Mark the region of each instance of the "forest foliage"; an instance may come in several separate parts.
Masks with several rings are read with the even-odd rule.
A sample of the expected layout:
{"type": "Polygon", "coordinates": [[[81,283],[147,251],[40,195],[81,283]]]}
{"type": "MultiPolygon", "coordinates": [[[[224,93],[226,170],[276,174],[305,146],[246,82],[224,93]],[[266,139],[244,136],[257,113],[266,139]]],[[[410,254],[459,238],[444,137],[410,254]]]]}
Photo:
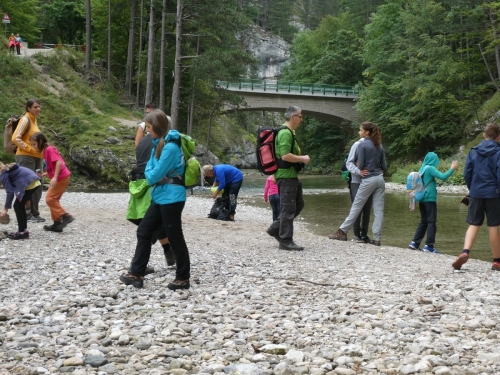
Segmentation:
{"type": "MultiPolygon", "coordinates": [[[[450,156],[468,139],[473,139],[491,117],[480,114],[481,105],[498,90],[500,73],[499,26],[500,2],[479,0],[217,0],[3,0],[0,4],[0,13],[8,12],[12,20],[6,31],[20,34],[31,44],[37,42],[83,45],[87,36],[85,14],[91,8],[91,23],[93,74],[102,74],[109,65],[112,76],[106,78],[118,94],[118,103],[142,108],[146,98],[162,103],[167,113],[174,109],[179,130],[197,133],[191,127],[203,127],[209,135],[212,121],[217,122],[226,104],[239,104],[239,99],[215,86],[216,79],[233,80],[254,76],[255,61],[243,42],[254,24],[290,42],[290,62],[281,79],[291,81],[356,86],[360,93],[356,105],[361,119],[377,122],[382,129],[384,147],[389,159],[412,162],[419,159],[428,151],[436,151],[442,156],[450,156]],[[178,9],[182,9],[182,45],[176,49],[178,42],[178,9]]],[[[353,124],[350,132],[313,118],[306,118],[298,136],[304,152],[311,154],[312,164],[318,170],[331,170],[334,161],[339,162],[356,136],[358,124],[353,124]]],[[[253,133],[254,129],[242,122],[241,127],[253,133]]],[[[247,117],[255,126],[259,121],[247,117]]],[[[263,117],[263,121],[275,121],[270,117],[263,117]]]]}

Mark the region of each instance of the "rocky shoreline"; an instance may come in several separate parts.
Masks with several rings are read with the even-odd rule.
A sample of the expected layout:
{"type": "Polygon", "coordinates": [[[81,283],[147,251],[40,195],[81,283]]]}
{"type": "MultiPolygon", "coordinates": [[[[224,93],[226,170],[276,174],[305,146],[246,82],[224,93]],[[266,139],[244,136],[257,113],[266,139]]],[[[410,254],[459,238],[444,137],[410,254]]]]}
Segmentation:
{"type": "MultiPolygon", "coordinates": [[[[453,272],[450,266],[453,258],[386,246],[378,247],[350,242],[335,242],[308,232],[300,222],[296,226],[295,241],[307,248],[302,252],[279,251],[275,240],[266,234],[270,214],[268,210],[240,204],[235,222],[221,222],[205,218],[211,206],[211,199],[189,196],[183,216],[184,230],[191,257],[192,271],[190,291],[172,292],[165,287],[174,277],[175,269],[166,267],[159,245],[154,245],[150,264],[157,272],[146,277],[144,290],[126,287],[117,279],[127,269],[135,247],[135,227],[124,219],[128,198],[127,193],[66,193],[62,203],[77,219],[61,233],[44,232],[41,224],[29,224],[30,239],[22,241],[0,240],[1,271],[0,276],[0,374],[212,374],[216,375],[355,374],[495,374],[500,372],[500,321],[498,315],[500,273],[490,270],[490,263],[471,259],[461,272],[453,272]]],[[[14,219],[10,224],[1,226],[2,230],[16,230],[14,219]]],[[[47,208],[42,204],[42,216],[49,217],[47,208]]]]}

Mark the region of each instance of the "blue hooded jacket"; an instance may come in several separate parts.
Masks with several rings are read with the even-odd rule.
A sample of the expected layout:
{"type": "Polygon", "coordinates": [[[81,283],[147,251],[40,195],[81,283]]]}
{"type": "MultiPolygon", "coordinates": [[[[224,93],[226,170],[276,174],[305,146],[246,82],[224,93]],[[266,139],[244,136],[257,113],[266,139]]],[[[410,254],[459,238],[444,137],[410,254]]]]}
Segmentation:
{"type": "Polygon", "coordinates": [[[453,174],[454,170],[451,168],[445,173],[440,172],[437,168],[440,162],[440,161],[436,153],[430,151],[425,157],[421,168],[419,172],[424,175],[422,179],[424,187],[426,191],[422,202],[436,202],[437,198],[437,193],[436,182],[435,178],[445,181],[453,174]]]}
{"type": "Polygon", "coordinates": [[[160,139],[153,140],[153,147],[150,159],[147,164],[145,170],[145,177],[148,183],[151,187],[151,193],[152,201],[157,204],[169,204],[186,201],[186,190],[184,186],[170,183],[158,184],[164,177],[170,178],[182,176],[185,168],[185,163],[183,155],[179,146],[176,142],[168,142],[180,140],[180,133],[176,130],[170,130],[164,139],[165,143],[159,159],[156,159],[155,152],[160,139]]]}
{"type": "Polygon", "coordinates": [[[9,210],[12,206],[12,202],[15,196],[20,202],[23,199],[26,189],[33,181],[37,180],[41,181],[41,178],[33,171],[31,169],[14,164],[7,169],[1,172],[0,179],[6,191],[6,195],[5,208],[9,210]]]}
{"type": "Polygon", "coordinates": [[[475,198],[491,199],[500,197],[500,145],[494,140],[483,140],[479,145],[471,149],[468,155],[464,171],[464,179],[468,188],[470,193],[470,197],[475,198]]]}

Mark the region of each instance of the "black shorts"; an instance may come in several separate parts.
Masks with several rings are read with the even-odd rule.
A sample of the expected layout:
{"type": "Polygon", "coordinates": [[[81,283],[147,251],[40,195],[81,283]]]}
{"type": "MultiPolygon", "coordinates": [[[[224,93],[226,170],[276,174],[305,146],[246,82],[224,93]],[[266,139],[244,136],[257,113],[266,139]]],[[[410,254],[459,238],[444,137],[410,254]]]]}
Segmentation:
{"type": "Polygon", "coordinates": [[[487,227],[493,227],[500,226],[500,198],[485,199],[483,198],[472,198],[471,196],[470,201],[468,208],[468,213],[466,221],[469,225],[480,226],[483,224],[485,215],[487,220],[487,227]]]}

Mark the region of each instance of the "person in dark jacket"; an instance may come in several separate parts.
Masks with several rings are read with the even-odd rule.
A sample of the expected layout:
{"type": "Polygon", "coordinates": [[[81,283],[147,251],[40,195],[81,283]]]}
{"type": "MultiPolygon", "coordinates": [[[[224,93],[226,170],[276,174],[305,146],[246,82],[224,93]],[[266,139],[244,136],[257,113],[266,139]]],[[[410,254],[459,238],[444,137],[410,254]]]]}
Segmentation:
{"type": "Polygon", "coordinates": [[[367,201],[372,195],[373,201],[374,221],[372,227],[372,231],[374,238],[370,243],[379,247],[381,243],[382,228],[384,213],[385,182],[383,178],[383,171],[387,169],[385,154],[381,143],[382,139],[381,133],[378,125],[370,122],[364,122],[360,125],[359,136],[365,140],[359,144],[357,149],[358,157],[358,163],[355,173],[361,176],[361,182],[348,216],[335,234],[329,235],[329,239],[347,241],[347,233],[351,229],[367,201]]]}
{"type": "Polygon", "coordinates": [[[463,251],[452,264],[453,269],[459,270],[468,260],[469,254],[479,230],[483,223],[486,216],[493,261],[491,269],[496,271],[500,271],[500,237],[498,229],[500,225],[500,146],[497,141],[500,141],[500,127],[496,124],[488,124],[483,135],[483,141],[469,152],[464,170],[464,179],[469,191],[469,198],[468,213],[466,221],[469,225],[468,229],[465,236],[463,251]]]}
{"type": "Polygon", "coordinates": [[[25,206],[30,200],[34,190],[41,185],[41,178],[35,172],[28,168],[22,167],[15,163],[7,165],[0,162],[0,180],[6,191],[6,199],[4,207],[0,212],[0,216],[4,217],[12,206],[12,202],[15,197],[14,208],[18,224],[18,232],[8,233],[8,238],[16,240],[29,238],[29,232],[27,228],[27,215],[25,210],[25,206]]]}

